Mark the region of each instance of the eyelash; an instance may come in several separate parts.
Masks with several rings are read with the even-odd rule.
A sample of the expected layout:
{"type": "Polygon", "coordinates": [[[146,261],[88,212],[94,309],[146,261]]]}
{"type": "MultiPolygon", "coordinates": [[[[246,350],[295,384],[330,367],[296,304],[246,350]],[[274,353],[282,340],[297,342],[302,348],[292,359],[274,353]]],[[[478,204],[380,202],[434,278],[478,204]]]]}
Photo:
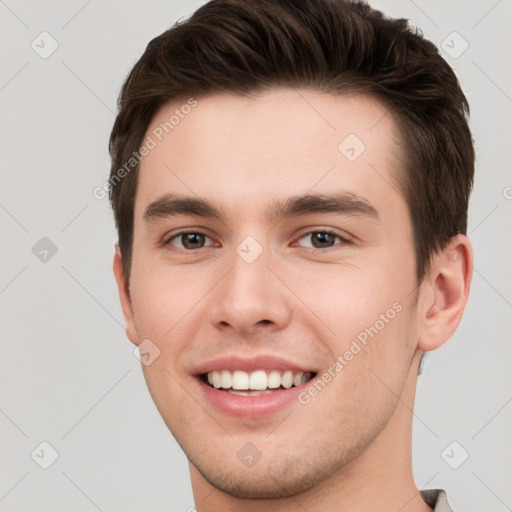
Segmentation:
{"type": "MultiPolygon", "coordinates": [[[[326,250],[333,249],[340,245],[348,245],[352,243],[350,240],[344,237],[334,230],[326,228],[322,229],[319,229],[306,232],[300,235],[296,240],[300,240],[306,236],[311,235],[315,233],[323,233],[331,235],[339,239],[341,243],[330,247],[324,248],[319,248],[311,247],[312,250],[317,251],[325,252],[326,250]]],[[[204,233],[200,231],[188,230],[183,230],[174,234],[166,239],[163,244],[165,246],[170,246],[172,241],[184,235],[189,234],[193,234],[205,236],[207,238],[211,238],[204,233]]],[[[192,252],[209,247],[211,246],[206,246],[195,249],[177,248],[175,249],[183,250],[187,252],[192,252]]]]}

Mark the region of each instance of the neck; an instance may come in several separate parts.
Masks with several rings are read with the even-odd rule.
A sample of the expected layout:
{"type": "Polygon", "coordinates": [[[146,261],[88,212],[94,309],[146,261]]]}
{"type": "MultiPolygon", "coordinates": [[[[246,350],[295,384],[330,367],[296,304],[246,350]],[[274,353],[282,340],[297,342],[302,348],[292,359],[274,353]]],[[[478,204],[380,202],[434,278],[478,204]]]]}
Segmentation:
{"type": "Polygon", "coordinates": [[[193,464],[189,463],[194,500],[197,512],[295,512],[299,510],[330,512],[348,511],[353,512],[364,512],[377,509],[381,512],[430,512],[431,508],[422,499],[413,477],[411,449],[413,408],[418,366],[420,353],[415,355],[408,377],[406,385],[390,421],[373,442],[356,460],[316,486],[303,493],[285,498],[257,500],[235,498],[212,486],[199,472],[193,464]]]}

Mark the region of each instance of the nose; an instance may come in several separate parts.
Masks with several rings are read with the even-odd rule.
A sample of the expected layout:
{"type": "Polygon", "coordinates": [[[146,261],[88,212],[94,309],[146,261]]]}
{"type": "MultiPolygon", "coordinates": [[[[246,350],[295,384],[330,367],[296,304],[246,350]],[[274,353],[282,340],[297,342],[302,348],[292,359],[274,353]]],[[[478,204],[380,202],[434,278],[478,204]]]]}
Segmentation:
{"type": "Polygon", "coordinates": [[[231,331],[239,335],[248,335],[255,334],[259,331],[268,332],[284,328],[290,321],[292,314],[292,307],[289,294],[281,281],[277,278],[275,269],[270,270],[269,266],[272,262],[268,251],[264,251],[254,262],[245,261],[237,252],[231,259],[232,267],[214,290],[208,310],[208,316],[211,323],[214,327],[227,333],[231,331]]]}

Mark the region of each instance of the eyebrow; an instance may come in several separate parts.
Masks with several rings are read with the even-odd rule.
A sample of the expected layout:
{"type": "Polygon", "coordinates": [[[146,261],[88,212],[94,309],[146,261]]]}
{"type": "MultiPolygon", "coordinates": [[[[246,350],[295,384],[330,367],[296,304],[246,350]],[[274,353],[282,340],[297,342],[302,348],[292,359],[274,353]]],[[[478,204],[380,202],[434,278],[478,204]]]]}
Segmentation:
{"type": "MultiPolygon", "coordinates": [[[[265,212],[266,218],[270,221],[275,222],[284,218],[304,216],[310,214],[332,213],[339,214],[368,216],[375,219],[379,218],[378,212],[367,200],[349,192],[337,193],[339,194],[326,195],[309,194],[298,196],[292,196],[284,200],[279,200],[272,202],[265,212]]],[[[143,216],[145,222],[181,215],[193,215],[226,221],[226,215],[210,201],[202,198],[172,194],[165,194],[148,205],[145,209],[143,216]]]]}

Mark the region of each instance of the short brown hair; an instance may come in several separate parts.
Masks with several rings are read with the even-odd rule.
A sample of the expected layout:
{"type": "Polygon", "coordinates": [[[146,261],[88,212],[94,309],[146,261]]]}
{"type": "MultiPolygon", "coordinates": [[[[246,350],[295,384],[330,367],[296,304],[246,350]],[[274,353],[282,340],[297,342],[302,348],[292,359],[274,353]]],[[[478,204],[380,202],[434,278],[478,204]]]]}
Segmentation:
{"type": "Polygon", "coordinates": [[[473,181],[475,154],[467,120],[469,106],[453,71],[431,42],[426,40],[403,19],[390,19],[364,2],[344,0],[212,0],[200,8],[187,20],[181,21],[151,41],[123,84],[118,103],[119,111],[111,134],[109,147],[112,160],[110,180],[110,196],[117,228],[125,275],[129,281],[133,241],[134,209],[139,163],[136,159],[121,181],[118,173],[138,149],[155,114],[166,103],[184,97],[198,97],[221,92],[247,95],[275,87],[307,88],[336,95],[355,92],[374,96],[386,105],[397,120],[402,137],[404,167],[397,177],[397,183],[407,202],[412,222],[417,275],[419,282],[429,269],[431,257],[455,235],[466,232],[468,203],[473,181]]]}

